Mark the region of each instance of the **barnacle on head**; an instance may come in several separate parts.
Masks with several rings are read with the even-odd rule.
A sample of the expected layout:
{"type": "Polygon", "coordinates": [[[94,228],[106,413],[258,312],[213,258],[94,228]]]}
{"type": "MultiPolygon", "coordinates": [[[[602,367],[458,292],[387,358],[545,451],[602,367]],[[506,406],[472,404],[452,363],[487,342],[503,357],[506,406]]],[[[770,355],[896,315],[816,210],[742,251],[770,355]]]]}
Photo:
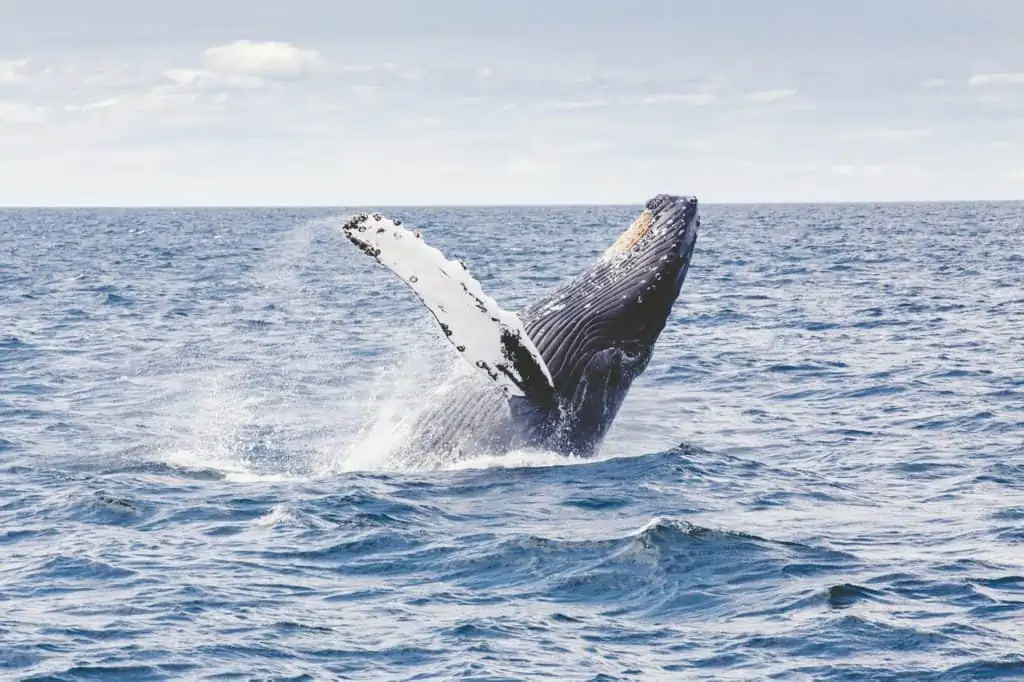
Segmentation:
{"type": "Polygon", "coordinates": [[[651,210],[645,208],[640,214],[610,247],[604,252],[604,259],[608,260],[616,256],[626,253],[631,249],[646,235],[650,228],[653,220],[653,214],[651,210]]]}

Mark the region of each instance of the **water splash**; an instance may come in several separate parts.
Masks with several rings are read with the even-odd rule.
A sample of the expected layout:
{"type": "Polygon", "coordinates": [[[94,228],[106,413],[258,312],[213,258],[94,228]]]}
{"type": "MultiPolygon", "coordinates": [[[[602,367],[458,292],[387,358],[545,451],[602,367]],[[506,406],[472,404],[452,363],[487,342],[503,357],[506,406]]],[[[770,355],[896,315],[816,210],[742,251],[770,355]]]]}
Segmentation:
{"type": "MultiPolygon", "coordinates": [[[[348,320],[335,316],[353,294],[320,277],[327,266],[316,261],[318,240],[338,240],[333,216],[301,222],[279,238],[279,247],[263,256],[250,273],[253,290],[232,302],[234,315],[223,322],[224,328],[205,329],[206,337],[181,350],[176,370],[157,379],[160,407],[154,420],[163,445],[150,455],[172,467],[216,471],[233,482],[328,477],[342,472],[401,469],[391,455],[404,441],[407,425],[439,377],[448,375],[454,362],[448,349],[437,341],[435,328],[425,314],[376,337],[380,349],[359,364],[333,346],[351,341],[338,331],[352,328],[348,320]],[[260,326],[261,334],[232,334],[231,323],[260,326]],[[280,302],[269,307],[266,300],[280,302]]],[[[343,284],[354,259],[348,248],[330,256],[343,284]]],[[[358,323],[376,322],[374,308],[367,306],[358,323]]]]}
{"type": "Polygon", "coordinates": [[[444,376],[443,362],[436,358],[425,357],[421,352],[408,347],[391,365],[384,368],[366,386],[364,397],[349,408],[354,412],[352,422],[361,424],[357,430],[348,436],[338,448],[328,450],[320,460],[316,468],[319,475],[324,476],[345,472],[364,471],[392,471],[410,468],[395,456],[398,450],[408,442],[409,430],[424,402],[423,397],[431,393],[430,386],[436,383],[437,376],[444,376]]]}

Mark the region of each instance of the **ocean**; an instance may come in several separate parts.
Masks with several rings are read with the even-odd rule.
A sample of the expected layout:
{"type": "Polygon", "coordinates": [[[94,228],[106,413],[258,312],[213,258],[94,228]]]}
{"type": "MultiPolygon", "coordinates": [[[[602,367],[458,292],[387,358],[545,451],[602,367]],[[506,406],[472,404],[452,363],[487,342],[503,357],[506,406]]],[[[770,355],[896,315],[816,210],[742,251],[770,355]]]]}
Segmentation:
{"type": "MultiPolygon", "coordinates": [[[[690,274],[646,373],[637,380],[598,457],[586,460],[530,450],[439,465],[434,457],[397,466],[388,458],[405,424],[458,361],[428,312],[402,283],[347,242],[336,229],[351,209],[0,209],[0,680],[276,679],[472,680],[963,680],[1024,678],[1024,203],[945,204],[707,205],[690,274]]],[[[630,221],[638,207],[389,208],[447,254],[464,260],[486,290],[508,309],[520,308],[586,267],[630,221]]]]}

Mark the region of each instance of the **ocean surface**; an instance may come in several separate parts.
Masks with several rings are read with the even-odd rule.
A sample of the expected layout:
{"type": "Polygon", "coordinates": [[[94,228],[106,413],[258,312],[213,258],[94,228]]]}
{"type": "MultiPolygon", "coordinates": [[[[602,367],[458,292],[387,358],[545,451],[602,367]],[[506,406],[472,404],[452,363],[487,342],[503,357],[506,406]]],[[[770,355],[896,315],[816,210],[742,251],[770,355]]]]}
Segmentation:
{"type": "MultiPolygon", "coordinates": [[[[451,370],[456,356],[412,292],[336,232],[345,209],[13,209],[0,211],[0,680],[319,679],[436,680],[617,679],[964,680],[1024,678],[1024,204],[962,204],[705,206],[693,267],[648,371],[637,380],[599,456],[588,461],[528,450],[444,465],[396,466],[388,459],[404,424],[451,370]]],[[[542,295],[595,259],[636,214],[630,207],[392,209],[450,256],[462,258],[490,294],[511,310],[542,295]]]]}

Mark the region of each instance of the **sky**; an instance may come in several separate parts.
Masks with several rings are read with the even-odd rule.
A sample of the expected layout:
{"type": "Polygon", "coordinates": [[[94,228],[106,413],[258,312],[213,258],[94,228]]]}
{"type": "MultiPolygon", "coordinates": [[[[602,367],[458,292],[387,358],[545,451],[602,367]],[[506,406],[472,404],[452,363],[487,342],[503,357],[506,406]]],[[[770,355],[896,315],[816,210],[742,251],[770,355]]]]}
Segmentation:
{"type": "Polygon", "coordinates": [[[446,204],[640,203],[659,192],[697,195],[704,203],[743,202],[1023,199],[1024,190],[1024,2],[985,0],[714,0],[361,0],[0,0],[0,205],[283,205],[378,206],[446,204]]]}

